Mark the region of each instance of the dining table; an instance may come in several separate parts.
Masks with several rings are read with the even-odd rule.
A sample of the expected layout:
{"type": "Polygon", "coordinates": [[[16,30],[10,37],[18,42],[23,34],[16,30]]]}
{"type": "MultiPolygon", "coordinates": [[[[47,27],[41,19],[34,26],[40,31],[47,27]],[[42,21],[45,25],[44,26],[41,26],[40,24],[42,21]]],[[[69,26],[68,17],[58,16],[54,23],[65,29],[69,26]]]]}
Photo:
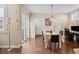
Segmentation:
{"type": "Polygon", "coordinates": [[[61,48],[62,37],[63,36],[58,33],[56,33],[52,32],[54,33],[49,32],[45,32],[47,33],[44,33],[44,35],[45,41],[44,39],[45,44],[45,48],[48,48],[48,44],[50,39],[51,39],[51,35],[59,35],[59,48],[61,48]]]}

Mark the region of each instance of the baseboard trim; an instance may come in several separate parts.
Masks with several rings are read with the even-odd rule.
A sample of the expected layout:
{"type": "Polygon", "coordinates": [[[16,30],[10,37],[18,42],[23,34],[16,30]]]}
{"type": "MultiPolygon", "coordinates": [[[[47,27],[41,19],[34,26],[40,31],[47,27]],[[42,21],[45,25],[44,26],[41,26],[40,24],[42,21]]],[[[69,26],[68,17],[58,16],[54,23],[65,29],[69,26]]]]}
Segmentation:
{"type": "MultiPolygon", "coordinates": [[[[19,48],[23,45],[11,45],[10,49],[11,48],[19,48]]],[[[9,48],[9,46],[7,45],[3,45],[5,46],[0,46],[0,48],[9,48]]]]}
{"type": "Polygon", "coordinates": [[[12,45],[11,48],[19,48],[23,45],[18,45],[16,46],[12,45]]]}
{"type": "Polygon", "coordinates": [[[23,40],[22,44],[26,42],[28,40],[30,39],[28,39],[24,41],[23,40]]]}
{"type": "Polygon", "coordinates": [[[4,45],[0,46],[0,48],[9,48],[9,46],[7,45],[2,46],[4,45]]]}

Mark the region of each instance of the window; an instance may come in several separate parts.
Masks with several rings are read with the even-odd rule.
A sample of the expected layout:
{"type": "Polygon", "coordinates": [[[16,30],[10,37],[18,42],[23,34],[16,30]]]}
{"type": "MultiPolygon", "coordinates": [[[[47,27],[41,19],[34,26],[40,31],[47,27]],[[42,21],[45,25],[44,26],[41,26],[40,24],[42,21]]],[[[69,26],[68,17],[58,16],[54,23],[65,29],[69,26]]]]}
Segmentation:
{"type": "Polygon", "coordinates": [[[78,20],[79,18],[79,11],[77,11],[71,14],[72,20],[78,20]]]}
{"type": "Polygon", "coordinates": [[[4,31],[4,8],[0,8],[0,32],[4,31]]]}
{"type": "Polygon", "coordinates": [[[79,10],[76,11],[70,14],[71,20],[71,26],[79,26],[78,22],[79,18],[79,10]]]}

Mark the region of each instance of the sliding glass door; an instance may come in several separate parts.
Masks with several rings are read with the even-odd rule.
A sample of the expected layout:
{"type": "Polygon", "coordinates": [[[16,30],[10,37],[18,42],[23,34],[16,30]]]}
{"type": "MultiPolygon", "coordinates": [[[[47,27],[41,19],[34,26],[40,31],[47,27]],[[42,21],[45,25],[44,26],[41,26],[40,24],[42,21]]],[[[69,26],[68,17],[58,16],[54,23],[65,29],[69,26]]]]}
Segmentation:
{"type": "Polygon", "coordinates": [[[22,14],[22,42],[26,41],[29,37],[29,18],[25,15],[22,14]]]}

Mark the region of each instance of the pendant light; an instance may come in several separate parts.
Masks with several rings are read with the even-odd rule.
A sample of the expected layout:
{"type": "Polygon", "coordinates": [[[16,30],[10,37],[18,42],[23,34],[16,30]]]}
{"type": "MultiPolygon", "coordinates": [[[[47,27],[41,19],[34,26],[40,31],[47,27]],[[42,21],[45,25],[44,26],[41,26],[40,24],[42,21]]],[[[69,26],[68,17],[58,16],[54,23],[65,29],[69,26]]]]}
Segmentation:
{"type": "Polygon", "coordinates": [[[54,19],[53,14],[53,7],[55,6],[51,5],[50,6],[50,14],[51,18],[50,16],[50,21],[52,21],[54,19]]]}

